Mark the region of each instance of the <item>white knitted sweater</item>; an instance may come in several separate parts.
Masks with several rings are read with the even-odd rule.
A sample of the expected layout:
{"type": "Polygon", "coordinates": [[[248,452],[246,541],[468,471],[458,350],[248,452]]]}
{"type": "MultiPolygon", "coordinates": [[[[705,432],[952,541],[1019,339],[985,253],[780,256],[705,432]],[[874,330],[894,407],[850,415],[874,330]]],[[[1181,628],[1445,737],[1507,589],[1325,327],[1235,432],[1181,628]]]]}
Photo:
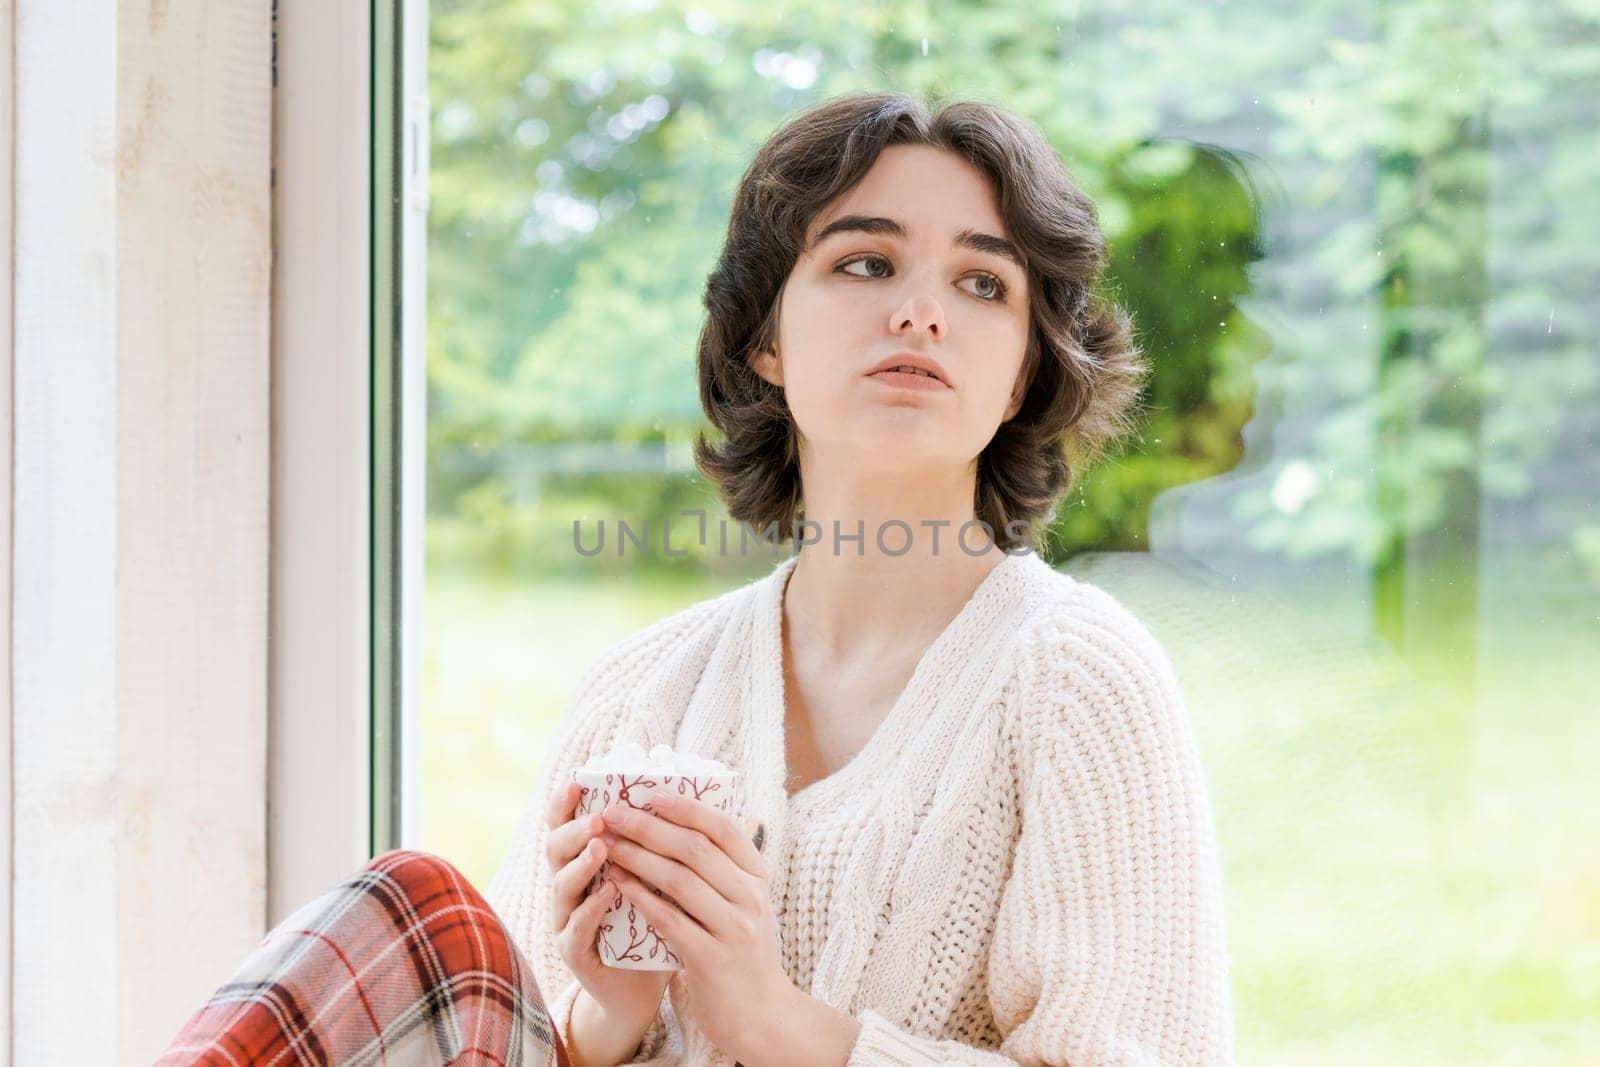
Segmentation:
{"type": "MultiPolygon", "coordinates": [[[[1081,1067],[1231,1064],[1233,1056],[1232,1005],[1223,923],[1220,866],[1202,765],[1177,680],[1165,652],[1142,624],[1108,594],[1024,552],[999,563],[927,651],[877,732],[846,766],[788,797],[784,754],[781,593],[798,557],[788,556],[767,577],[686,608],[614,645],[585,673],[557,728],[518,828],[486,894],[529,960],[563,1038],[579,987],[546,933],[551,879],[541,850],[546,806],[573,766],[627,739],[715,757],[743,772],[733,817],[766,821],[765,855],[785,970],[802,991],[854,1016],[863,1026],[847,1065],[1021,1064],[1081,1067]]],[[[634,1063],[733,1066],[697,1027],[681,976],[675,976],[634,1063]]]]}

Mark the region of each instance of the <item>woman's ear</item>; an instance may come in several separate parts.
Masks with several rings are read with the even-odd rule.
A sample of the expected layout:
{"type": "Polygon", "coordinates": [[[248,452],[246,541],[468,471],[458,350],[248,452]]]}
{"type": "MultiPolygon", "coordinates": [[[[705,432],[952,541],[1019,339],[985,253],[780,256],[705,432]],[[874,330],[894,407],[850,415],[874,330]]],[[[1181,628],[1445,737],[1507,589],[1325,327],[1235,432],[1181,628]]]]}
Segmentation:
{"type": "Polygon", "coordinates": [[[779,388],[783,387],[782,364],[776,353],[769,349],[763,348],[754,352],[749,359],[749,364],[758,375],[766,381],[779,388]]]}

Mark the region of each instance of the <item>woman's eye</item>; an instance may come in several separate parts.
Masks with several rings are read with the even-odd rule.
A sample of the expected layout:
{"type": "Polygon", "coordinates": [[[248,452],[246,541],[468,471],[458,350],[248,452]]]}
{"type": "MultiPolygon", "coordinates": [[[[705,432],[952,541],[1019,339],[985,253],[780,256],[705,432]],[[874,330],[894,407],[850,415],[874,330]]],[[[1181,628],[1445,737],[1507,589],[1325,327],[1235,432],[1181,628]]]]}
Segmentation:
{"type": "Polygon", "coordinates": [[[978,283],[979,288],[971,291],[981,299],[996,302],[1002,301],[1005,297],[1007,289],[1004,283],[996,277],[991,275],[975,275],[961,280],[965,282],[973,282],[978,283]]]}
{"type": "Polygon", "coordinates": [[[842,265],[840,269],[848,273],[854,273],[858,276],[869,277],[886,277],[889,266],[888,261],[878,256],[868,256],[854,260],[842,265]],[[883,268],[884,274],[870,270],[865,273],[851,271],[850,268],[863,265],[876,266],[883,268]]]}

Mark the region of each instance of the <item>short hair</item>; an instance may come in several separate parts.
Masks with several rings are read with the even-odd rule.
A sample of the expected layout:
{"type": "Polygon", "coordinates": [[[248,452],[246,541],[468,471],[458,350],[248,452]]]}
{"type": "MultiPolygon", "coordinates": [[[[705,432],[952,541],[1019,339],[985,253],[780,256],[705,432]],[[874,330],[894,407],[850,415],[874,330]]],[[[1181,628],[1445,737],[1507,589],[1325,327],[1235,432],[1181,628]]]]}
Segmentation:
{"type": "Polygon", "coordinates": [[[833,98],[807,110],[778,129],[758,150],[737,187],[723,249],[708,278],[703,300],[708,314],[698,340],[697,370],[701,407],[725,439],[718,445],[697,433],[694,450],[697,467],[717,488],[732,517],[787,540],[804,512],[795,425],[783,391],[759,376],[749,362],[753,353],[775,346],[778,306],[783,287],[805,245],[807,230],[822,208],[860,182],[885,147],[920,144],[950,150],[976,167],[992,184],[1005,230],[1024,256],[1030,295],[1030,324],[1022,374],[1033,374],[1018,414],[1002,424],[978,458],[974,510],[1000,543],[1018,519],[1027,525],[1029,547],[1039,549],[1038,521],[1053,518],[1056,505],[1109,442],[1129,430],[1147,368],[1133,338],[1129,315],[1117,304],[1093,291],[1108,262],[1107,248],[1095,208],[1036,125],[999,107],[968,101],[950,103],[931,115],[926,105],[901,93],[869,93],[833,98]]]}

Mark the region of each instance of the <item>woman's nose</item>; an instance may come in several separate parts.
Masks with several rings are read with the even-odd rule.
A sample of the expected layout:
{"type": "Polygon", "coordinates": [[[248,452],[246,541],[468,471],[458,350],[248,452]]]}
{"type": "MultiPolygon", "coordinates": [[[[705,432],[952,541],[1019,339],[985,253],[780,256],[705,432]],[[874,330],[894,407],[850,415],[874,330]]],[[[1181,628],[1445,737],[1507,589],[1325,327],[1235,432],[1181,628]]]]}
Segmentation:
{"type": "Polygon", "coordinates": [[[890,322],[891,333],[923,330],[935,336],[942,336],[946,329],[942,307],[937,300],[923,292],[916,292],[909,295],[895,311],[890,322]]]}

